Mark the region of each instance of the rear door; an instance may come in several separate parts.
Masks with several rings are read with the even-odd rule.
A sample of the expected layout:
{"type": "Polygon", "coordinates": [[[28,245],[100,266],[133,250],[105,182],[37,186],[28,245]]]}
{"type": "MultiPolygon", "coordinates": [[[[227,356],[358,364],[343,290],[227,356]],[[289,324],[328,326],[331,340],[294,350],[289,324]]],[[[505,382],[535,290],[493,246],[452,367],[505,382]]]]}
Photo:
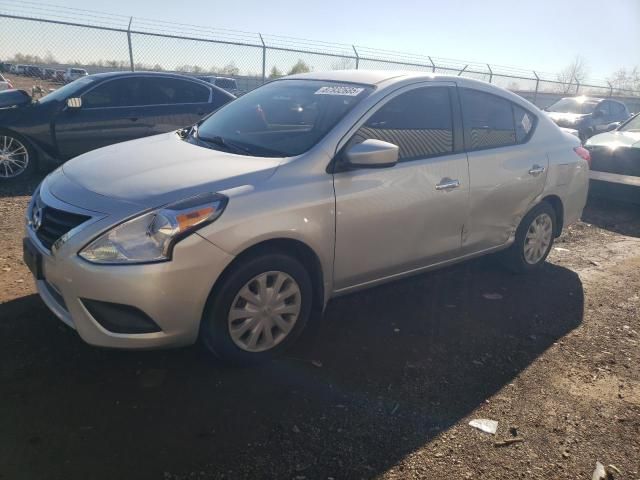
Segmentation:
{"type": "Polygon", "coordinates": [[[82,95],[82,107],[78,109],[72,109],[65,107],[54,120],[54,128],[58,151],[61,159],[68,159],[97,148],[145,136],[150,133],[149,125],[145,121],[142,114],[143,104],[141,77],[128,76],[104,81],[82,95]]]}
{"type": "Polygon", "coordinates": [[[399,146],[399,163],[391,168],[338,170],[334,175],[334,186],[336,198],[336,233],[334,277],[336,291],[346,289],[441,262],[459,255],[463,225],[468,215],[469,185],[467,158],[462,149],[462,141],[454,133],[460,133],[459,114],[454,86],[446,83],[429,82],[429,84],[405,89],[392,95],[378,107],[350,139],[346,148],[367,139],[379,139],[399,146]]]}
{"type": "Polygon", "coordinates": [[[203,84],[186,79],[157,76],[147,76],[142,79],[143,85],[145,107],[144,112],[146,122],[150,127],[150,134],[158,134],[163,133],[194,124],[206,115],[222,104],[226,103],[217,90],[203,84]]]}
{"type": "Polygon", "coordinates": [[[502,245],[508,241],[535,198],[544,190],[549,160],[542,146],[530,147],[527,143],[535,128],[536,117],[530,112],[504,98],[482,91],[466,88],[459,88],[462,107],[465,143],[468,155],[470,179],[470,217],[463,236],[463,253],[474,253],[502,245]]]}

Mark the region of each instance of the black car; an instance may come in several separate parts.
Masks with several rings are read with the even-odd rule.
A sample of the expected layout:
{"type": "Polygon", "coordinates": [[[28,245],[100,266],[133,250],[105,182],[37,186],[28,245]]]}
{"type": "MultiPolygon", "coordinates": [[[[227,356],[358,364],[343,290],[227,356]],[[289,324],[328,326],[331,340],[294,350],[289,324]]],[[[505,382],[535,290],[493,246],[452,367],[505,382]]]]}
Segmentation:
{"type": "Polygon", "coordinates": [[[87,76],[70,83],[34,102],[26,92],[19,90],[0,92],[0,181],[27,176],[34,171],[38,163],[59,164],[73,157],[94,149],[116,143],[166,132],[193,124],[235,97],[224,90],[202,81],[177,74],[118,72],[87,76]]]}
{"type": "Polygon", "coordinates": [[[640,113],[613,130],[609,132],[593,136],[586,142],[585,146],[590,152],[591,157],[590,180],[590,191],[593,195],[609,197],[640,204],[640,113]]]}
{"type": "Polygon", "coordinates": [[[625,104],[615,100],[582,96],[562,98],[549,107],[545,108],[549,116],[558,126],[577,130],[580,138],[584,143],[591,136],[608,130],[610,124],[624,121],[629,118],[630,114],[625,104]]]}

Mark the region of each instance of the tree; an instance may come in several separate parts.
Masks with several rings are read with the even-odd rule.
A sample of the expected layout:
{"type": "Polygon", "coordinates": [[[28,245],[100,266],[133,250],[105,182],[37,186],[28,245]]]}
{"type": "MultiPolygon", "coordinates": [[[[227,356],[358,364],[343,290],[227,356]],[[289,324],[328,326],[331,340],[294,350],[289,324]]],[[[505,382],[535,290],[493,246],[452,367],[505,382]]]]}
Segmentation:
{"type": "Polygon", "coordinates": [[[276,66],[273,66],[270,72],[269,77],[271,79],[273,79],[278,78],[283,76],[283,72],[279,70],[276,66]]]}
{"type": "Polygon", "coordinates": [[[636,66],[632,69],[628,70],[624,67],[616,71],[608,80],[613,89],[613,93],[624,94],[628,94],[630,90],[640,92],[640,67],[636,66]]]}
{"type": "Polygon", "coordinates": [[[231,76],[238,76],[239,74],[239,69],[232,60],[231,62],[226,65],[221,69],[219,69],[213,68],[213,71],[218,74],[222,75],[231,76]]]}
{"type": "Polygon", "coordinates": [[[301,59],[300,58],[297,62],[291,69],[288,73],[290,75],[309,72],[311,71],[311,69],[307,63],[306,63],[301,59]]]}
{"type": "Polygon", "coordinates": [[[332,62],[331,67],[332,70],[341,70],[354,69],[356,64],[353,58],[344,57],[339,59],[332,62]]]}
{"type": "Polygon", "coordinates": [[[572,62],[560,71],[557,75],[557,79],[560,84],[560,92],[566,94],[574,91],[574,87],[584,82],[588,76],[589,68],[584,58],[579,55],[577,55],[572,62]]]}

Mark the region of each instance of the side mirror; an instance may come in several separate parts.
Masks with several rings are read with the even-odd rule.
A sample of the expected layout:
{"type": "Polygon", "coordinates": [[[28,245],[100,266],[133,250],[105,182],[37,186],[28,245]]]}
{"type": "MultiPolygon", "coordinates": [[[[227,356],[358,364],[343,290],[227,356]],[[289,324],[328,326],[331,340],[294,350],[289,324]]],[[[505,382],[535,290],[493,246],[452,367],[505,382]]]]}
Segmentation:
{"type": "Polygon", "coordinates": [[[78,97],[71,97],[66,100],[66,104],[68,108],[73,109],[78,109],[82,107],[82,98],[78,97]]]}
{"type": "Polygon", "coordinates": [[[346,151],[344,157],[348,166],[356,168],[379,168],[392,167],[398,162],[399,154],[399,146],[383,141],[375,139],[368,139],[363,142],[352,146],[346,151]]]}
{"type": "Polygon", "coordinates": [[[608,124],[605,131],[612,131],[617,129],[621,124],[621,122],[614,122],[609,124],[608,124]]]}

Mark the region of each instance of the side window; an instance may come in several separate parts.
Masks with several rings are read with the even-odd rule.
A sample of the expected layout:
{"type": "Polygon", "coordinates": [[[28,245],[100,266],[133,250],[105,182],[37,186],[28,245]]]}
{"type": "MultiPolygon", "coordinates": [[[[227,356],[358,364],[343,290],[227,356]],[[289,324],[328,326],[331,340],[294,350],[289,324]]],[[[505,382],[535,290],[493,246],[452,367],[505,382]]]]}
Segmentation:
{"type": "Polygon", "coordinates": [[[611,113],[610,106],[610,102],[605,101],[601,103],[597,106],[597,110],[602,111],[605,116],[609,116],[611,113]]]}
{"type": "Polygon", "coordinates": [[[124,78],[107,81],[99,85],[82,96],[83,104],[83,108],[101,108],[114,107],[137,106],[142,105],[140,94],[140,77],[133,77],[131,78],[124,78]]]}
{"type": "MultiPolygon", "coordinates": [[[[467,150],[475,150],[513,145],[517,143],[512,104],[507,100],[491,94],[465,88],[460,89],[462,103],[463,121],[466,134],[465,142],[467,150]]],[[[526,130],[525,125],[522,130],[526,130]]]]}
{"type": "Polygon", "coordinates": [[[611,109],[612,113],[614,116],[623,118],[625,114],[625,106],[622,104],[614,102],[611,102],[611,109]]]}
{"type": "Polygon", "coordinates": [[[396,97],[380,107],[356,133],[350,143],[359,143],[367,139],[379,139],[399,146],[399,160],[411,160],[453,153],[453,133],[451,107],[448,87],[426,87],[409,91],[396,97]]]}
{"type": "Polygon", "coordinates": [[[184,104],[189,103],[205,103],[209,101],[210,91],[207,87],[190,81],[174,78],[144,77],[145,104],[150,105],[184,104]]]}
{"type": "Polygon", "coordinates": [[[521,143],[526,140],[534,125],[534,119],[531,113],[520,107],[514,104],[512,106],[514,119],[516,138],[516,143],[521,143]]]}

